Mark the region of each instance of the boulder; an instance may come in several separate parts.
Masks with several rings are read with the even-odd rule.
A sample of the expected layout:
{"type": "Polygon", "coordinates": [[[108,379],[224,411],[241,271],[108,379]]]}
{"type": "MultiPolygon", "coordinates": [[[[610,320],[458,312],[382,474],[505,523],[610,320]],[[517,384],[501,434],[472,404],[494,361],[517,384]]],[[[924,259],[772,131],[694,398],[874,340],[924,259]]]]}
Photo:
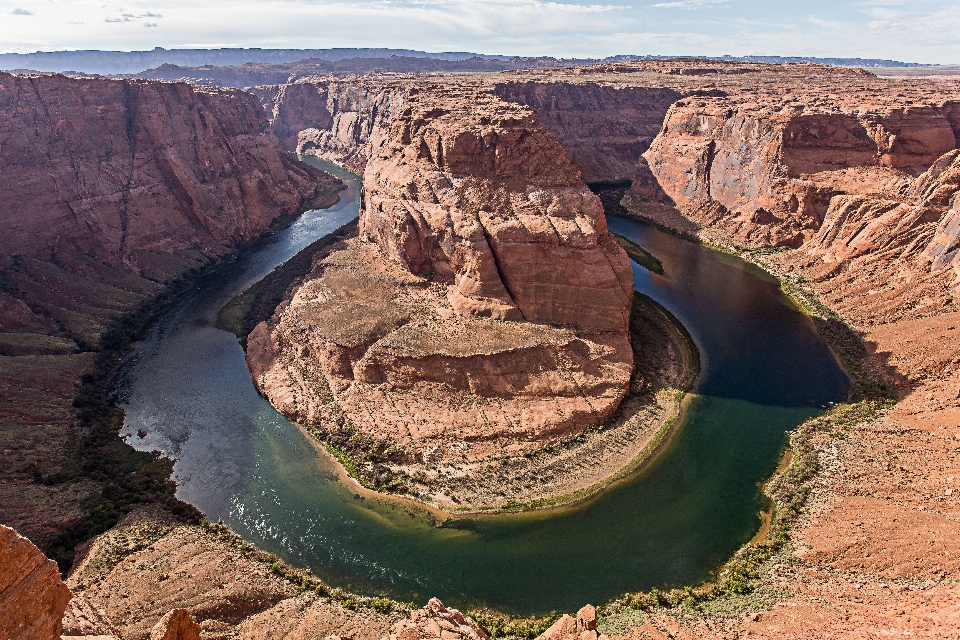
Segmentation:
{"type": "Polygon", "coordinates": [[[489,640],[489,636],[480,628],[472,618],[466,617],[458,610],[446,607],[436,598],[432,598],[425,607],[411,612],[409,620],[404,620],[396,624],[388,635],[382,640],[489,640]]]}
{"type": "Polygon", "coordinates": [[[72,594],[61,579],[56,563],[49,559],[32,543],[10,528],[0,525],[0,638],[15,638],[19,640],[49,640],[60,637],[62,629],[62,619],[72,594]]]}
{"type": "Polygon", "coordinates": [[[191,619],[189,612],[185,609],[173,609],[162,617],[150,631],[150,640],[200,640],[200,626],[191,619]]]}

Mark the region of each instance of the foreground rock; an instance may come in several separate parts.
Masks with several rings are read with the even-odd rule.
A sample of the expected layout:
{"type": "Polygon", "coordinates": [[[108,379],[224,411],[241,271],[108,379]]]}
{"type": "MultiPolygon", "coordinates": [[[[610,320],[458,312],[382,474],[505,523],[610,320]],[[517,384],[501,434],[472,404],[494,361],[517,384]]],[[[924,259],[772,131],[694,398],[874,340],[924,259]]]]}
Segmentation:
{"type": "Polygon", "coordinates": [[[60,636],[62,625],[61,621],[71,595],[61,579],[56,564],[47,558],[29,541],[10,528],[0,525],[0,638],[16,638],[22,640],[49,640],[60,636]]]}
{"type": "Polygon", "coordinates": [[[174,609],[159,620],[155,626],[151,629],[150,640],[200,640],[200,626],[194,622],[186,609],[174,609]]]}
{"type": "Polygon", "coordinates": [[[157,511],[136,511],[96,541],[77,562],[67,581],[76,598],[82,601],[79,613],[70,614],[66,630],[76,635],[113,634],[126,640],[184,639],[196,638],[197,625],[202,638],[313,638],[340,635],[358,640],[378,640],[399,620],[400,613],[382,614],[370,609],[346,610],[335,600],[304,592],[271,570],[271,562],[258,561],[253,546],[240,544],[233,536],[216,527],[205,528],[177,524],[170,516],[157,511]]]}
{"type": "Polygon", "coordinates": [[[391,123],[389,136],[367,163],[359,239],[343,243],[317,263],[313,273],[269,324],[261,324],[248,337],[248,362],[258,388],[287,416],[326,433],[357,434],[393,462],[472,463],[494,455],[517,454],[608,419],[626,394],[634,362],[628,334],[633,277],[626,255],[607,230],[601,204],[530,110],[481,94],[439,90],[412,96],[391,123]]]}
{"type": "Polygon", "coordinates": [[[457,640],[489,640],[489,636],[480,628],[472,618],[466,617],[458,610],[445,607],[437,598],[432,598],[424,608],[410,612],[410,620],[404,620],[396,624],[382,640],[421,640],[428,639],[457,640]]]}
{"type": "Polygon", "coordinates": [[[598,638],[607,638],[607,636],[598,634],[596,627],[597,620],[596,609],[591,605],[586,605],[578,611],[575,618],[565,614],[545,632],[539,636],[537,640],[598,640],[598,638]]]}

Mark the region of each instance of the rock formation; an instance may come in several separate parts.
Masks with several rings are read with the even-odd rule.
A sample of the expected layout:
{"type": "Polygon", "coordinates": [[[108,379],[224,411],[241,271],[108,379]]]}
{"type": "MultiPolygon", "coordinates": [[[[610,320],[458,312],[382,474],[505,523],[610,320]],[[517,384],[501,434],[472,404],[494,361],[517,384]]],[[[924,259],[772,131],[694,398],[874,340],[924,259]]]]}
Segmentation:
{"type": "Polygon", "coordinates": [[[26,77],[0,74],[0,142],[4,150],[0,165],[4,179],[0,187],[2,238],[0,245],[0,263],[8,267],[18,255],[75,265],[79,256],[89,256],[110,266],[122,266],[137,275],[160,278],[182,264],[187,249],[198,255],[224,254],[238,243],[261,235],[278,216],[292,213],[321,192],[326,175],[294,161],[279,147],[254,96],[235,90],[206,90],[175,83],[73,79],[57,76],[26,77]]]}
{"type": "Polygon", "coordinates": [[[427,605],[420,609],[410,612],[410,620],[403,620],[397,623],[383,640],[419,640],[428,639],[457,640],[489,640],[489,636],[480,628],[472,618],[466,617],[456,609],[446,607],[436,598],[432,598],[427,605]]]}
{"type": "Polygon", "coordinates": [[[350,82],[334,78],[306,78],[290,84],[257,87],[251,90],[259,96],[268,114],[274,132],[287,149],[303,154],[312,155],[338,163],[361,174],[373,148],[382,142],[394,114],[403,103],[408,87],[403,83],[390,83],[375,79],[350,82]]]}
{"type": "Polygon", "coordinates": [[[70,429],[78,410],[72,405],[82,375],[92,369],[101,332],[115,319],[162,293],[166,284],[235,250],[237,245],[262,235],[281,216],[289,216],[317,199],[334,202],[340,181],[294,160],[277,141],[256,98],[242,91],[197,89],[186,84],[46,76],[18,76],[0,73],[0,284],[0,437],[10,454],[0,460],[6,483],[0,485],[0,521],[13,525],[39,543],[81,519],[80,499],[99,490],[95,483],[41,484],[41,476],[54,476],[71,453],[62,434],[70,429]]]}
{"type": "Polygon", "coordinates": [[[74,595],[71,599],[63,618],[63,638],[91,637],[112,638],[120,638],[120,634],[106,614],[83,596],[74,595]]]}
{"type": "Polygon", "coordinates": [[[721,230],[741,243],[756,246],[798,246],[815,234],[824,220],[832,196],[853,191],[859,196],[870,192],[895,190],[929,168],[942,154],[957,147],[950,118],[952,106],[883,107],[865,111],[835,112],[786,101],[755,102],[742,99],[693,97],[676,102],[667,115],[661,132],[641,162],[635,193],[649,197],[649,172],[679,211],[703,224],[721,230]]]}
{"type": "Polygon", "coordinates": [[[361,239],[342,244],[327,256],[270,325],[262,324],[248,337],[248,362],[258,387],[285,415],[322,430],[344,425],[370,439],[406,447],[416,460],[481,459],[495,454],[516,453],[609,418],[627,392],[633,360],[628,334],[633,275],[626,256],[607,231],[602,206],[531,111],[484,94],[440,90],[412,94],[391,123],[387,140],[375,152],[364,171],[365,203],[360,222],[361,239]]]}
{"type": "Polygon", "coordinates": [[[63,615],[71,596],[69,590],[61,579],[56,564],[47,558],[29,541],[10,528],[0,525],[0,638],[24,640],[48,640],[60,637],[63,615]]]}
{"type": "Polygon", "coordinates": [[[378,245],[385,255],[416,275],[429,275],[437,282],[453,282],[447,293],[451,307],[458,313],[504,319],[559,323],[607,331],[626,331],[633,279],[626,256],[607,231],[602,207],[597,197],[587,189],[561,147],[543,130],[533,111],[507,106],[483,95],[441,95],[413,101],[392,121],[389,140],[376,151],[364,175],[365,205],[361,218],[361,235],[378,245]]]}
{"type": "Polygon", "coordinates": [[[174,609],[162,617],[150,631],[150,640],[200,640],[200,626],[194,622],[186,609],[174,609]]]}
{"type": "Polygon", "coordinates": [[[591,605],[586,605],[578,611],[575,618],[565,614],[547,630],[539,636],[537,640],[597,640],[608,636],[599,635],[596,629],[597,616],[595,607],[591,605]]]}

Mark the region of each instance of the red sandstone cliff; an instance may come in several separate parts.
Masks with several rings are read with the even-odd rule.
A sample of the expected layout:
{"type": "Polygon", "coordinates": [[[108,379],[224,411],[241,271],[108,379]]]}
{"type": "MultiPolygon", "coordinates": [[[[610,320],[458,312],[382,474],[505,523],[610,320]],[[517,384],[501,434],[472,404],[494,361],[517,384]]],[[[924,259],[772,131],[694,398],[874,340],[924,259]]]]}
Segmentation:
{"type": "Polygon", "coordinates": [[[375,151],[364,175],[366,202],[361,218],[361,233],[415,275],[431,274],[436,281],[451,282],[447,297],[457,313],[555,323],[612,331],[627,331],[633,278],[627,257],[607,231],[601,201],[587,189],[562,148],[542,127],[534,111],[516,106],[507,111],[499,101],[483,94],[449,95],[427,94],[424,99],[411,98],[402,112],[393,120],[387,142],[375,151]]]}
{"type": "Polygon", "coordinates": [[[528,81],[497,83],[492,92],[505,101],[526,105],[536,112],[545,128],[564,149],[587,182],[630,180],[633,176],[638,158],[647,150],[659,131],[668,108],[686,93],[667,87],[645,87],[615,86],[597,83],[541,82],[528,81]]]}
{"type": "Polygon", "coordinates": [[[757,102],[742,98],[687,98],[672,105],[659,135],[640,163],[635,193],[649,197],[650,174],[682,214],[721,231],[742,243],[755,246],[798,246],[818,231],[833,197],[840,194],[867,195],[897,190],[907,185],[913,177],[927,170],[942,154],[956,148],[954,103],[908,107],[842,108],[838,105],[807,105],[787,99],[757,102]]]}
{"type": "Polygon", "coordinates": [[[261,324],[249,335],[247,357],[257,387],[281,412],[330,436],[340,429],[407,448],[416,463],[444,460],[477,460],[521,452],[611,417],[628,389],[633,360],[628,330],[633,287],[629,260],[607,230],[602,205],[531,110],[473,90],[438,88],[420,93],[412,91],[368,163],[364,175],[365,201],[360,222],[360,239],[341,244],[321,259],[287,306],[282,306],[269,324],[261,324]]]}
{"type": "Polygon", "coordinates": [[[0,176],[0,261],[7,267],[17,255],[70,264],[81,255],[149,277],[157,277],[155,263],[167,257],[177,263],[183,259],[175,254],[188,249],[203,255],[217,255],[264,232],[277,216],[292,213],[319,192],[323,174],[292,160],[277,143],[254,97],[241,91],[200,89],[177,83],[69,79],[61,76],[21,77],[0,73],[0,176]]]}
{"type": "Polygon", "coordinates": [[[291,84],[257,87],[251,90],[259,96],[270,118],[271,126],[285,148],[303,154],[312,155],[341,164],[353,171],[361,174],[374,146],[382,142],[389,127],[390,120],[403,103],[407,90],[403,83],[392,84],[373,78],[352,81],[318,78],[307,78],[291,84]]]}

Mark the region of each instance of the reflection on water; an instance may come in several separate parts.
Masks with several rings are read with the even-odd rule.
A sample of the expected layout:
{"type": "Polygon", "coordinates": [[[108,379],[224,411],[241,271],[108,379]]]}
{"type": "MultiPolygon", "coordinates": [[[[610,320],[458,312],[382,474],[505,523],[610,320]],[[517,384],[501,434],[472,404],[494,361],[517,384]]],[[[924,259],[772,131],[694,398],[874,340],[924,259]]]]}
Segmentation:
{"type": "Polygon", "coordinates": [[[611,217],[610,227],[644,245],[664,263],[665,277],[653,276],[636,266],[637,287],[672,310],[688,327],[703,350],[704,366],[696,394],[690,397],[682,427],[659,458],[637,477],[612,489],[587,506],[571,510],[439,523],[404,503],[357,496],[338,480],[334,465],[254,391],[236,337],[211,327],[217,311],[230,298],[296,252],[357,214],[356,184],[333,210],[306,213],[295,225],[218,276],[206,280],[159,318],[119,377],[118,392],[127,413],[125,435],[146,428],[147,438],[128,438],[138,448],[160,450],[174,458],[179,497],[194,504],[211,519],[221,519],[246,538],[339,586],[420,601],[435,595],[456,605],[483,603],[520,613],[573,610],[588,602],[601,603],[626,591],[699,581],[753,534],[759,523],[759,483],[774,469],[785,431],[847,393],[847,381],[806,320],[788,305],[773,280],[738,260],[677,239],[640,224],[611,217]]]}

